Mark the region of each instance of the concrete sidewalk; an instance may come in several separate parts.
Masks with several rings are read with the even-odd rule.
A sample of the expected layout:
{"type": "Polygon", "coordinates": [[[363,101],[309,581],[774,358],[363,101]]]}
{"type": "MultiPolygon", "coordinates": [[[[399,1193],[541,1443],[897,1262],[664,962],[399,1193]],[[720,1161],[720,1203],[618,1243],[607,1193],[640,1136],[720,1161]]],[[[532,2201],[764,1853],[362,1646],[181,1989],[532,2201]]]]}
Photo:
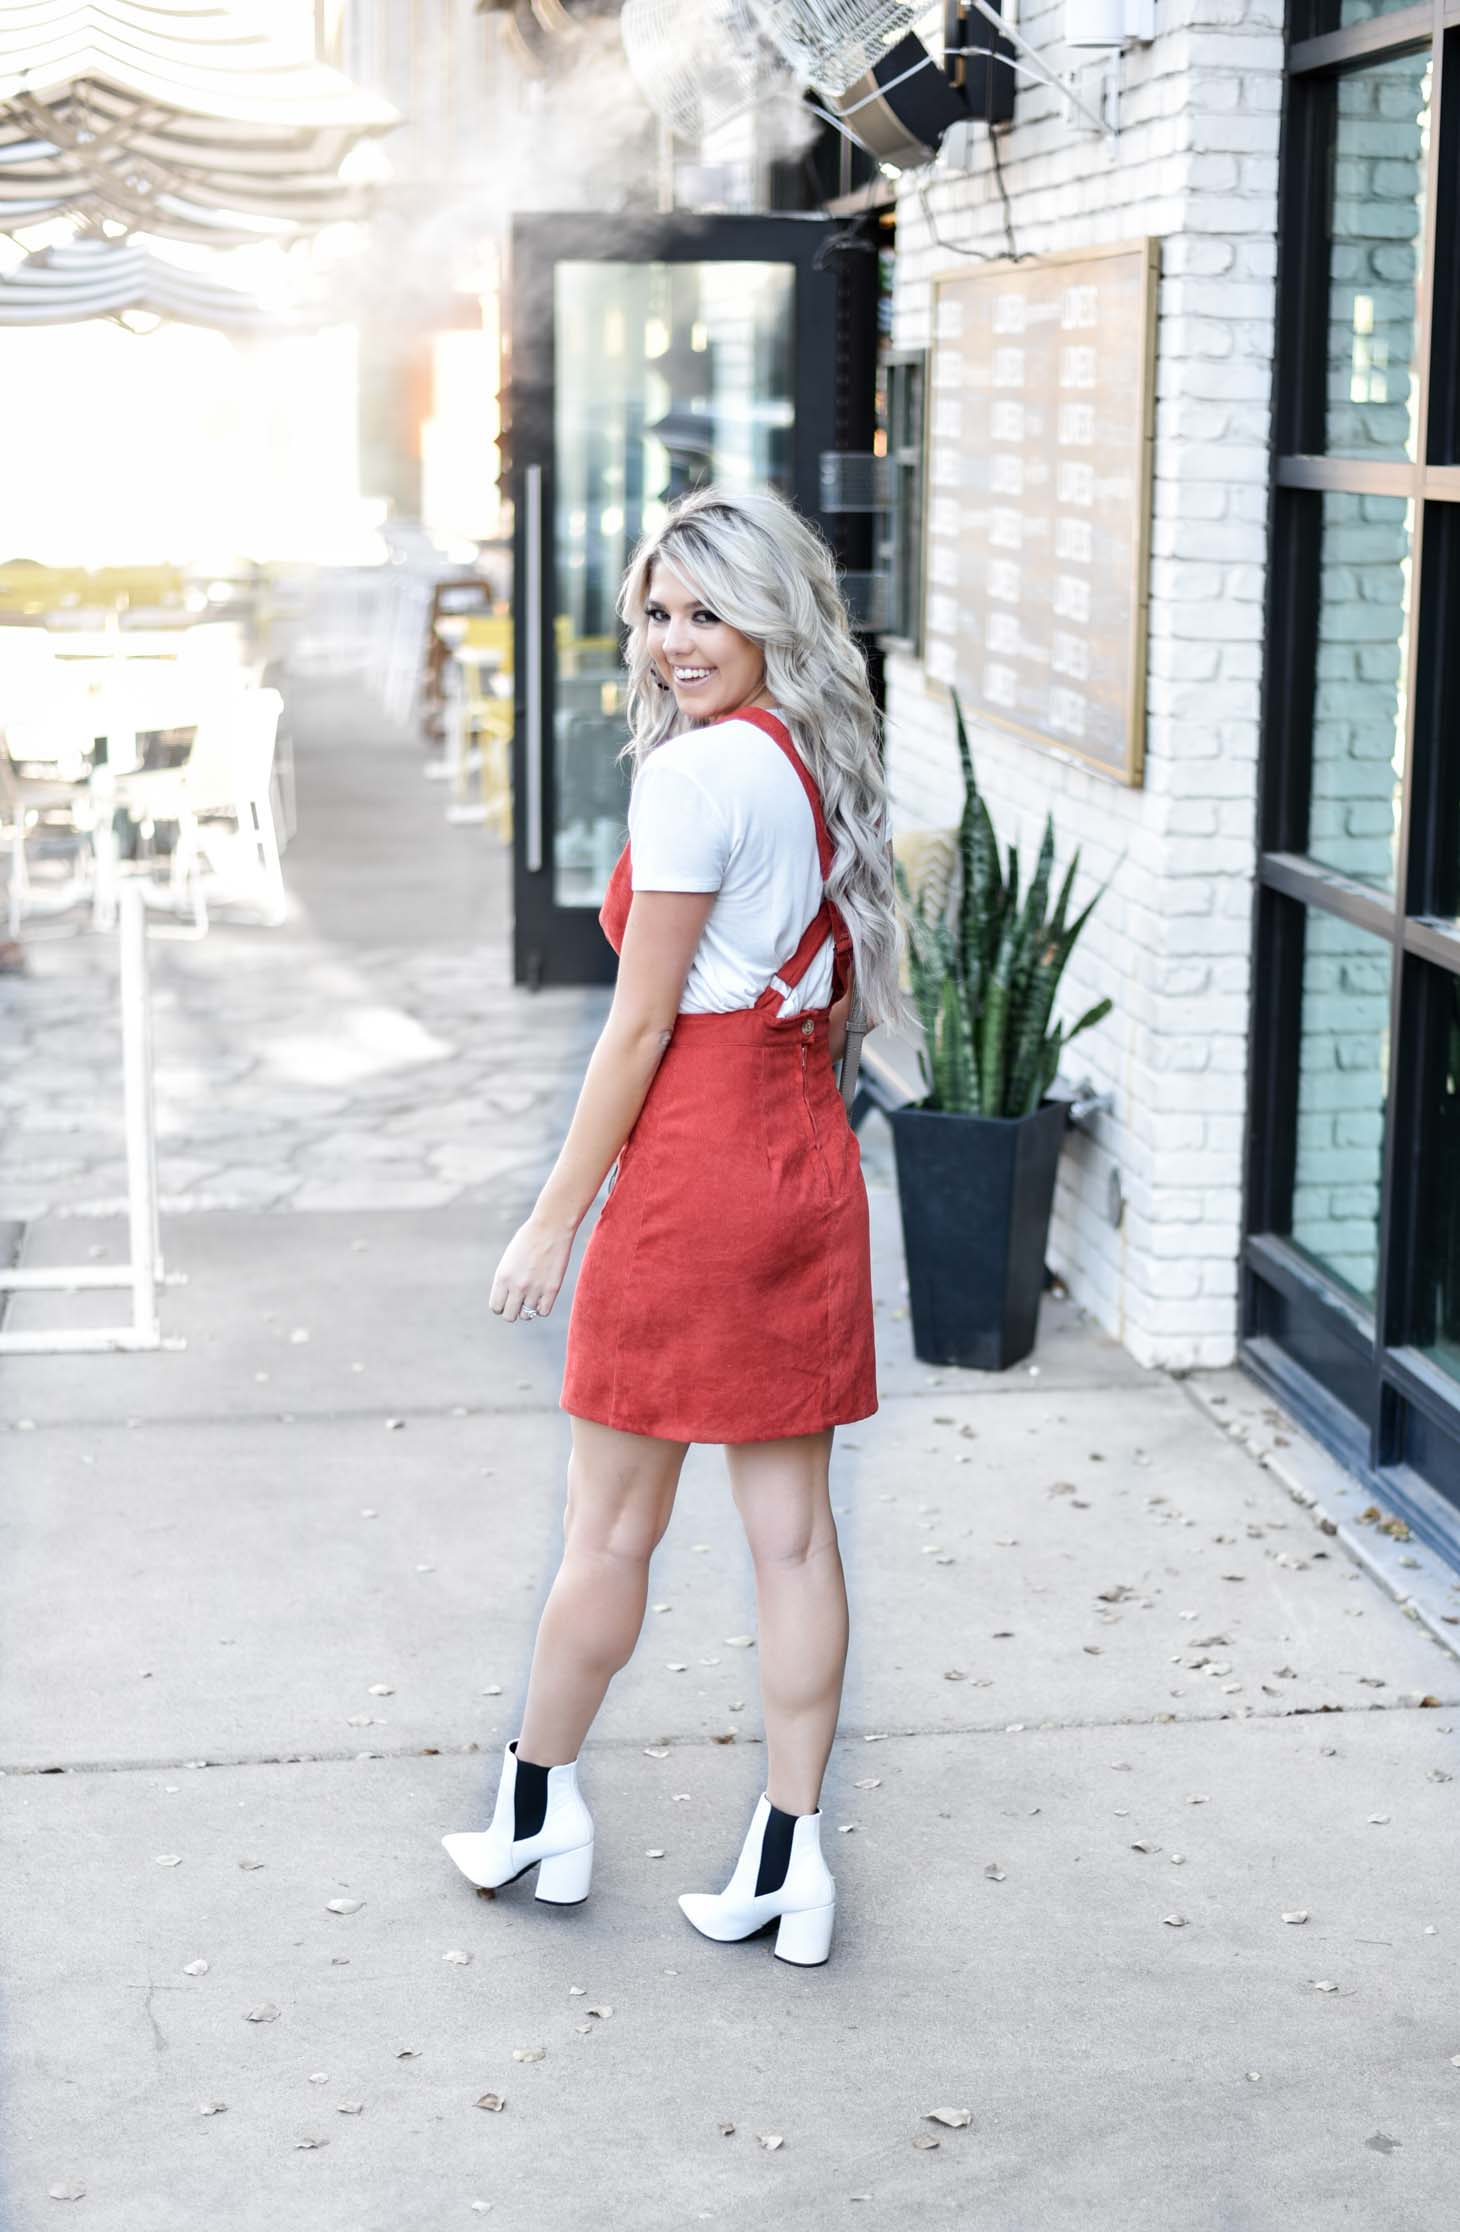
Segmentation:
{"type": "MultiPolygon", "coordinates": [[[[303,731],[304,825],[289,864],[300,915],[276,945],[242,931],[157,953],[162,1030],[196,1033],[207,972],[247,954],[243,1065],[221,1092],[174,1082],[176,1157],[211,1124],[286,1133],[285,1178],[342,1133],[502,1154],[490,1176],[450,1179],[360,1147],[338,1169],[332,1207],[199,1188],[166,1237],[189,1282],[164,1300],[180,1354],[11,1361],[1,1373],[0,1763],[5,1769],[0,2225],[13,2232],[74,2220],[111,2232],[425,2232],[484,2220],[511,2232],[930,2223],[987,2232],[1437,2231],[1452,2222],[1460,2044],[1454,1987],[1458,1591],[1427,1554],[1366,1527],[1335,1473],[1278,1476],[1300,1439],[1235,1374],[1185,1384],[1148,1373],[1051,1297],[1033,1373],[934,1372],[911,1357],[886,1132],[868,1123],[882,1408],[838,1437],[832,1478],[854,1613],[841,1731],[822,1803],[840,1907],[831,1964],[806,1973],[693,1933],[674,1895],[724,1882],[763,1775],[750,1568],[716,1448],[692,1451],[640,1644],[585,1747],[583,1779],[600,1835],[589,1904],[552,1913],[522,1884],[478,1898],[447,1863],[438,1836],[484,1820],[558,1550],[568,1423],[556,1406],[569,1295],[537,1326],[502,1326],[484,1303],[497,1251],[549,1164],[603,997],[513,993],[478,884],[502,873],[479,832],[446,830],[409,746],[339,721],[323,699],[303,731]],[[382,1002],[440,1047],[382,1063],[332,1089],[346,1106],[307,1115],[309,1083],[269,1056],[284,1038],[359,1047],[355,1011],[382,1002]],[[349,845],[379,840],[369,800],[403,820],[409,891],[351,881],[349,845]],[[399,1187],[451,1186],[435,1207],[399,1187]],[[487,1088],[526,1107],[473,1108],[487,1088]]],[[[95,1165],[25,1223],[26,1260],[80,1260],[122,1237],[95,1165]]],[[[91,999],[79,949],[54,948],[26,987],[91,999]]],[[[32,1296],[12,1322],[74,1321],[95,1299],[32,1296]]]]}

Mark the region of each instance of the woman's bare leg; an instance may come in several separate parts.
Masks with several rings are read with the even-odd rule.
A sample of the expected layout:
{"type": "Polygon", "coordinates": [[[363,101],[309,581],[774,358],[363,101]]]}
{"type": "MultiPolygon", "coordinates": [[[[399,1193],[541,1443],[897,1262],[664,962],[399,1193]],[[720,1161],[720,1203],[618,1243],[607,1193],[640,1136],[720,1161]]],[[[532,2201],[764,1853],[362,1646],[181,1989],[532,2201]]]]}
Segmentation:
{"type": "Polygon", "coordinates": [[[835,1523],[829,1500],[829,1466],[834,1428],[819,1433],[759,1443],[725,1445],[732,1491],[753,1555],[757,1592],[761,1685],[768,1751],[767,1794],[772,1804],[790,1814],[815,1812],[837,1725],[849,1635],[848,1603],[835,1523]]]}
{"type": "Polygon", "coordinates": [[[650,1559],[669,1522],[688,1444],[619,1431],[573,1416],[562,1560],[540,1618],[518,1744],[519,1757],[546,1767],[575,1760],[613,1676],[632,1655],[646,1610],[650,1559]]]}

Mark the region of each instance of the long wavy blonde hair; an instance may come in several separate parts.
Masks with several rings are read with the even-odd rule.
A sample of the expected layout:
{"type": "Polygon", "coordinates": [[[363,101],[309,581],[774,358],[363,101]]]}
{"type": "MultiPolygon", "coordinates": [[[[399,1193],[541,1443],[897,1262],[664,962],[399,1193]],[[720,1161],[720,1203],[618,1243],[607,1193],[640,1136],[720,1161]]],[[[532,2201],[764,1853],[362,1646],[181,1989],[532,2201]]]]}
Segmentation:
{"type": "Polygon", "coordinates": [[[819,791],[834,857],[824,887],[843,914],[853,942],[856,992],[868,1029],[882,1022],[907,1031],[914,1019],[899,982],[900,928],[891,860],[889,801],[880,754],[880,725],[862,654],[852,637],[831,551],[820,533],[772,490],[730,491],[709,485],[676,500],[662,525],[639,541],[623,580],[617,610],[627,628],[629,737],[619,757],[632,759],[634,773],[667,738],[708,724],[680,712],[673,694],[656,677],[645,616],[655,567],[662,559],[722,619],[762,649],[771,699],[784,711],[819,791]]]}

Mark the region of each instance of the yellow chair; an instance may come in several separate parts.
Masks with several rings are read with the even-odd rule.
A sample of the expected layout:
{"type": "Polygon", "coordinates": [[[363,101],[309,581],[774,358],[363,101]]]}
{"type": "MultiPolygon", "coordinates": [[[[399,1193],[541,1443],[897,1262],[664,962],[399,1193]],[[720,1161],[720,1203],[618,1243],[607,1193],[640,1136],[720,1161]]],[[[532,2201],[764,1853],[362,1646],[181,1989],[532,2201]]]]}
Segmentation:
{"type": "Polygon", "coordinates": [[[448,810],[450,820],[495,822],[502,844],[512,843],[511,746],[514,728],[513,685],[513,625],[510,613],[464,615],[464,633],[457,648],[456,748],[454,770],[455,804],[448,810]],[[467,780],[474,767],[479,777],[479,801],[467,802],[467,780]]]}

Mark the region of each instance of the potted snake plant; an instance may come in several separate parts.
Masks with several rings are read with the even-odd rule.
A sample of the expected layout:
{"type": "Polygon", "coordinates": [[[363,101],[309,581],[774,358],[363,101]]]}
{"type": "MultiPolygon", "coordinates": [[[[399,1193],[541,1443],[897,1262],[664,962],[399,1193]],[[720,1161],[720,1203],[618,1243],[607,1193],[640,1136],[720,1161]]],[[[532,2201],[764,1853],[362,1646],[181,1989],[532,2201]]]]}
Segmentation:
{"type": "Polygon", "coordinates": [[[1023,897],[1018,854],[1011,843],[1004,864],[986,803],[977,787],[962,711],[953,697],[965,799],[955,844],[926,857],[915,889],[901,860],[894,868],[906,927],[910,988],[923,1030],[919,1058],[925,1097],[891,1113],[916,1356],[923,1361],[998,1371],[1021,1360],[1034,1346],[1049,1224],[1068,1103],[1049,1096],[1065,1048],[1112,1009],[1103,998],[1066,1028],[1052,1012],[1063,970],[1101,892],[1072,917],[1069,910],[1080,856],[1077,848],[1050,907],[1055,839],[1050,817],[1023,897]]]}

